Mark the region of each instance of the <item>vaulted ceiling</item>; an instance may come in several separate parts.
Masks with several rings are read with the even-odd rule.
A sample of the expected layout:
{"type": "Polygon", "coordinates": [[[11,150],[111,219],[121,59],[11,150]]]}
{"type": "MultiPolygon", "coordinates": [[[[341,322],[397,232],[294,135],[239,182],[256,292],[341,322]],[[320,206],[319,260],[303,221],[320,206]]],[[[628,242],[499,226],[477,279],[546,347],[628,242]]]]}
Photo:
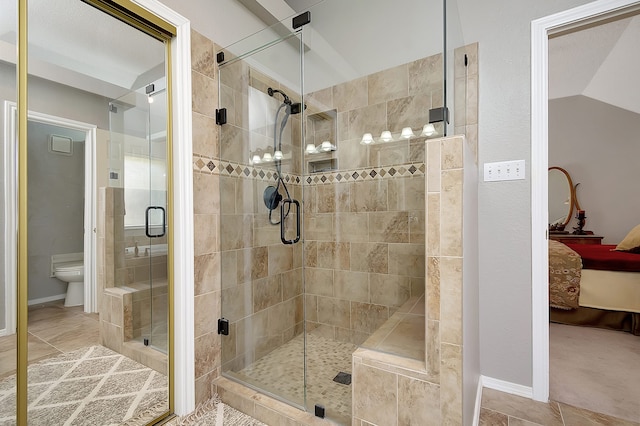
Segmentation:
{"type": "Polygon", "coordinates": [[[638,55],[640,40],[640,16],[634,16],[573,32],[550,39],[549,44],[549,99],[580,95],[586,96],[640,114],[640,55],[638,55]]]}

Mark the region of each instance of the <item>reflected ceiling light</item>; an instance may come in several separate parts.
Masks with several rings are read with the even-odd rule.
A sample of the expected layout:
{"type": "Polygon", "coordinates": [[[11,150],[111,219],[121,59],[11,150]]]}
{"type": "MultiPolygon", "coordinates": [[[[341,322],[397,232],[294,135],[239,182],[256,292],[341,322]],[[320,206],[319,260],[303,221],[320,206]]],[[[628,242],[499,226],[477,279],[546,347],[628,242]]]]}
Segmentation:
{"type": "Polygon", "coordinates": [[[365,133],[362,138],[361,143],[362,144],[368,145],[373,143],[374,141],[373,137],[371,133],[365,133]]]}
{"type": "Polygon", "coordinates": [[[283,154],[282,151],[278,150],[277,149],[274,153],[273,158],[276,160],[281,160],[283,158],[283,154]]]}
{"type": "Polygon", "coordinates": [[[430,136],[436,133],[436,130],[433,124],[429,123],[431,124],[425,124],[423,127],[423,129],[421,135],[424,136],[430,136]]]}
{"type": "Polygon", "coordinates": [[[148,103],[151,104],[154,102],[154,98],[150,95],[148,97],[148,103]]]}
{"type": "Polygon", "coordinates": [[[403,138],[408,139],[415,136],[411,127],[405,127],[402,129],[401,136],[403,138]]]}
{"type": "Polygon", "coordinates": [[[270,152],[266,152],[263,154],[262,161],[264,162],[268,162],[273,160],[272,154],[270,152]]]}
{"type": "Polygon", "coordinates": [[[305,150],[307,154],[312,154],[317,152],[316,148],[314,144],[307,144],[306,148],[305,150]]]}
{"type": "Polygon", "coordinates": [[[262,161],[259,155],[255,154],[254,154],[252,158],[252,163],[254,164],[258,164],[262,162],[262,161]]]}
{"type": "Polygon", "coordinates": [[[380,138],[383,142],[389,142],[393,140],[393,138],[391,132],[387,130],[386,130],[382,132],[380,138]]]}

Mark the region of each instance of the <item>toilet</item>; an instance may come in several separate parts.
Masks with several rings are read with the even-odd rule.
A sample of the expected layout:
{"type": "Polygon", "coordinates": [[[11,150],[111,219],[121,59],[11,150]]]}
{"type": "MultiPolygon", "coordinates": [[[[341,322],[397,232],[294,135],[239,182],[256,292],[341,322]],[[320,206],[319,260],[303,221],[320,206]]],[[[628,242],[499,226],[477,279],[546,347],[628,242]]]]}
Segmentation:
{"type": "Polygon", "coordinates": [[[73,253],[69,254],[52,255],[51,268],[52,276],[68,284],[66,293],[64,306],[68,307],[84,305],[84,270],[83,253],[73,253]]]}

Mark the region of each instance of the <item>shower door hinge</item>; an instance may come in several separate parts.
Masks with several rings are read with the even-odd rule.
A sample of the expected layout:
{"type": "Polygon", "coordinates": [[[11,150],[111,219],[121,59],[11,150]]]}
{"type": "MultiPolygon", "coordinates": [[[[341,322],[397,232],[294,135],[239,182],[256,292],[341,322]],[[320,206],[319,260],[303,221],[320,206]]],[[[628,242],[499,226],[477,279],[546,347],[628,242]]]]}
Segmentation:
{"type": "Polygon", "coordinates": [[[220,318],[219,320],[218,318],[218,334],[227,335],[229,335],[229,320],[224,318],[220,318]]]}
{"type": "Polygon", "coordinates": [[[219,125],[223,125],[227,123],[227,110],[226,108],[222,108],[220,109],[216,109],[216,124],[219,125]]]}
{"type": "Polygon", "coordinates": [[[311,16],[310,11],[307,11],[295,17],[292,20],[292,25],[293,29],[296,29],[301,27],[311,22],[311,16]]]}
{"type": "Polygon", "coordinates": [[[216,60],[218,64],[223,63],[225,59],[225,55],[224,52],[221,51],[216,54],[216,60]]]}

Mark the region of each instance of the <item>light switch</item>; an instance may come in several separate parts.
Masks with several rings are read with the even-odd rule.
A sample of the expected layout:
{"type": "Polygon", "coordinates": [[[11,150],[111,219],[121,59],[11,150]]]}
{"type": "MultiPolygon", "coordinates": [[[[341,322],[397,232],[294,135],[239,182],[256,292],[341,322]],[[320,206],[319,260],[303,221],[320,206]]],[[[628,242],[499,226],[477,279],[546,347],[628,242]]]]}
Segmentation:
{"type": "Polygon", "coordinates": [[[525,179],[525,160],[514,160],[512,161],[496,162],[484,164],[484,181],[489,182],[494,181],[517,180],[525,179]]]}

